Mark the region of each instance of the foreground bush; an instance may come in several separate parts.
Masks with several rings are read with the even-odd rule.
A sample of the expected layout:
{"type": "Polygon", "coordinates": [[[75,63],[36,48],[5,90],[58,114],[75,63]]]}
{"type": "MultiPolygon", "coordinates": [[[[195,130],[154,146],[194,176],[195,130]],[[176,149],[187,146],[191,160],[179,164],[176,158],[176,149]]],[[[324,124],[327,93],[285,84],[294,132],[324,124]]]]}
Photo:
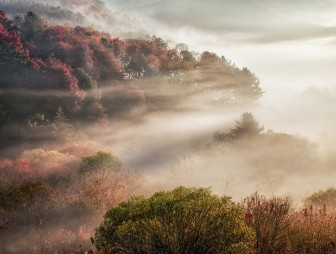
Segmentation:
{"type": "Polygon", "coordinates": [[[289,198],[282,198],[276,197],[268,198],[256,193],[244,200],[244,204],[246,211],[245,217],[247,223],[255,232],[256,237],[255,248],[257,254],[299,253],[314,254],[323,254],[336,253],[336,217],[334,212],[327,212],[327,206],[318,207],[310,206],[301,210],[295,210],[289,198]]]}
{"type": "Polygon", "coordinates": [[[294,217],[292,221],[290,235],[287,249],[289,253],[309,253],[314,254],[327,253],[336,253],[336,217],[334,213],[328,213],[325,205],[323,208],[315,207],[311,206],[308,207],[299,212],[296,212],[294,217]]]}
{"type": "Polygon", "coordinates": [[[256,193],[244,200],[244,204],[246,211],[245,217],[247,223],[255,232],[256,237],[255,248],[257,254],[287,253],[288,238],[289,238],[294,215],[294,211],[292,207],[291,200],[288,198],[284,198],[274,197],[269,199],[257,193],[256,193]]]}
{"type": "Polygon", "coordinates": [[[244,223],[244,219],[242,215],[242,209],[225,196],[221,197],[212,194],[208,189],[180,187],[172,191],[159,192],[147,199],[142,196],[131,198],[128,202],[124,202],[106,213],[103,224],[96,230],[96,241],[97,247],[108,253],[220,253],[253,253],[254,236],[250,228],[244,223]]]}

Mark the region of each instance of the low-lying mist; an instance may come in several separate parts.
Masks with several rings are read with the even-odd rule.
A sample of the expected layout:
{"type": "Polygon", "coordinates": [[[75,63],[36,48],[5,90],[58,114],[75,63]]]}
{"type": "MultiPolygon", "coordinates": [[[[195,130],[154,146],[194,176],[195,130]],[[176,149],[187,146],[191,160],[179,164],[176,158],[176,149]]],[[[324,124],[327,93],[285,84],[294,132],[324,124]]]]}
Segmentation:
{"type": "MultiPolygon", "coordinates": [[[[85,122],[75,128],[72,132],[73,137],[67,141],[69,145],[82,139],[92,141],[101,149],[112,151],[117,154],[128,168],[135,169],[143,175],[146,180],[146,191],[153,192],[159,189],[172,188],[179,185],[195,186],[211,186],[216,192],[228,194],[238,200],[256,190],[277,195],[290,195],[299,203],[307,194],[333,184],[333,159],[336,149],[334,144],[335,136],[333,131],[335,111],[332,106],[336,95],[328,89],[310,88],[299,94],[293,95],[288,104],[280,107],[263,106],[256,102],[243,104],[230,100],[218,100],[214,91],[196,91],[184,90],[180,86],[172,87],[158,86],[157,84],[164,83],[166,78],[142,79],[139,86],[144,90],[145,105],[136,106],[126,113],[112,119],[104,124],[85,122]],[[229,132],[243,112],[252,112],[264,129],[260,135],[238,144],[214,144],[213,137],[216,132],[229,132]]],[[[101,94],[111,94],[118,101],[122,101],[126,93],[131,92],[115,85],[111,87],[105,84],[101,90],[101,94]]],[[[43,144],[46,149],[54,149],[61,146],[46,142],[50,137],[41,131],[33,135],[40,136],[37,147],[43,144]]],[[[42,96],[38,93],[27,96],[42,96]]],[[[43,91],[43,96],[49,92],[43,91]]],[[[266,91],[263,96],[268,96],[266,91]]]]}
{"type": "MultiPolygon", "coordinates": [[[[256,103],[240,103],[234,100],[218,100],[215,93],[210,90],[191,91],[176,87],[154,88],[165,80],[155,79],[143,79],[139,85],[144,92],[145,104],[130,106],[129,110],[103,123],[85,121],[78,125],[73,125],[66,118],[66,114],[56,123],[49,123],[42,130],[37,126],[44,121],[31,125],[36,143],[28,143],[24,146],[11,146],[9,151],[3,150],[3,154],[11,155],[1,161],[2,174],[9,182],[2,182],[4,190],[18,186],[6,195],[24,195],[23,200],[34,200],[33,206],[23,205],[21,212],[10,213],[8,209],[2,211],[4,218],[8,218],[3,227],[12,229],[12,235],[1,235],[3,245],[8,253],[19,253],[29,244],[34,252],[46,249],[91,249],[89,239],[100,222],[107,209],[135,194],[150,195],[159,190],[172,189],[177,186],[194,186],[211,187],[215,193],[228,195],[238,202],[255,191],[268,195],[291,196],[299,207],[304,198],[316,191],[333,185],[336,175],[334,171],[336,149],[333,130],[329,127],[334,123],[333,117],[335,113],[332,107],[334,94],[327,90],[312,88],[303,92],[282,108],[270,108],[256,103]],[[99,172],[95,174],[80,175],[81,158],[91,155],[98,150],[113,151],[123,162],[123,171],[110,173],[99,172]],[[216,140],[216,133],[228,134],[236,126],[244,112],[252,112],[255,118],[264,129],[258,134],[230,140],[216,140]],[[41,196],[33,197],[42,190],[45,194],[41,196]],[[17,173],[8,170],[15,167],[17,173]],[[31,190],[27,195],[27,187],[31,190]]],[[[107,96],[121,102],[127,91],[115,86],[111,89],[107,85],[101,88],[102,97],[107,96]]],[[[26,96],[38,97],[39,93],[27,93],[26,96]]],[[[7,203],[8,207],[15,207],[17,204],[7,203]]]]}
{"type": "MultiPolygon", "coordinates": [[[[209,93],[201,92],[184,94],[171,88],[169,93],[151,89],[144,94],[146,98],[162,98],[163,104],[147,103],[140,113],[135,109],[112,119],[107,123],[87,122],[73,126],[69,123],[56,125],[54,137],[48,135],[49,131],[41,132],[37,131],[34,135],[38,137],[43,134],[37,143],[31,143],[20,149],[10,148],[13,155],[1,160],[2,179],[8,179],[8,183],[2,182],[2,188],[7,190],[9,186],[18,186],[9,194],[15,196],[25,193],[22,199],[28,201],[27,206],[23,205],[21,212],[10,213],[8,209],[2,211],[6,223],[2,226],[12,231],[11,235],[1,236],[3,246],[8,253],[18,253],[29,245],[37,252],[43,249],[91,249],[89,240],[107,209],[135,194],[150,195],[159,190],[172,189],[177,186],[196,186],[211,187],[215,193],[228,195],[238,202],[255,191],[270,196],[274,195],[285,196],[290,195],[298,206],[302,205],[302,200],[313,192],[333,185],[335,177],[335,156],[336,150],[334,134],[330,127],[333,121],[332,99],[334,95],[329,90],[309,89],[293,99],[292,103],[281,108],[271,109],[259,104],[220,103],[209,93]],[[110,173],[99,172],[95,174],[81,175],[80,171],[82,156],[89,156],[99,150],[112,151],[119,156],[123,164],[123,171],[110,173]],[[216,139],[216,134],[227,135],[236,127],[244,112],[252,112],[260,127],[264,126],[264,130],[254,135],[222,140],[216,139]],[[60,135],[57,143],[47,141],[60,135]],[[41,196],[33,196],[42,190],[45,194],[41,196]],[[29,202],[34,197],[33,207],[29,202]]],[[[8,207],[15,207],[17,204],[7,203],[8,207]]],[[[152,80],[147,80],[150,88],[152,80]]],[[[102,94],[109,92],[102,89],[102,94]]]]}
{"type": "MultiPolygon", "coordinates": [[[[97,129],[88,126],[87,132],[102,148],[114,151],[121,156],[126,164],[143,172],[149,186],[153,185],[154,190],[170,188],[181,185],[192,186],[211,186],[215,192],[229,194],[238,200],[253,192],[257,191],[267,194],[292,196],[298,204],[309,194],[319,189],[333,185],[334,178],[333,167],[333,157],[336,152],[334,143],[335,137],[332,127],[335,123],[335,111],[332,107],[335,95],[327,89],[310,88],[297,95],[293,95],[288,104],[281,107],[270,107],[257,104],[240,105],[234,104],[224,105],[205,95],[184,96],[182,101],[172,103],[169,109],[156,110],[148,113],[139,120],[131,120],[115,121],[109,127],[97,129]],[[264,126],[264,131],[257,136],[240,143],[228,144],[214,144],[213,138],[215,131],[229,132],[242,113],[247,111],[252,112],[260,124],[264,126]]],[[[163,94],[157,96],[168,96],[163,94]]]]}

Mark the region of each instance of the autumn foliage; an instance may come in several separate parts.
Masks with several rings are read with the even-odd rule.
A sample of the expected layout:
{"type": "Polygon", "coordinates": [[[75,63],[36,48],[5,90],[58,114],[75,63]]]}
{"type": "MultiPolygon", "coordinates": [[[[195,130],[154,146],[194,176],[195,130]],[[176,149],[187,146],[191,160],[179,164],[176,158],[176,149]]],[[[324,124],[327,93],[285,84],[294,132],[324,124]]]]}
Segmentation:
{"type": "Polygon", "coordinates": [[[256,193],[244,200],[243,204],[246,210],[245,219],[248,224],[252,227],[256,234],[255,249],[257,254],[282,253],[310,253],[314,254],[327,253],[335,253],[336,250],[335,237],[336,216],[334,212],[328,211],[326,205],[318,206],[308,205],[301,209],[295,209],[289,197],[283,198],[278,197],[268,198],[256,193]]]}
{"type": "MultiPolygon", "coordinates": [[[[116,111],[135,111],[131,108],[145,109],[146,103],[151,101],[151,97],[141,93],[143,89],[138,80],[145,78],[161,76],[171,84],[183,84],[185,88],[193,90],[197,87],[201,91],[209,90],[208,81],[212,84],[214,90],[229,94],[236,100],[239,96],[250,97],[252,101],[261,96],[261,92],[258,79],[246,69],[239,69],[225,59],[205,51],[200,57],[185,48],[169,48],[162,39],[155,37],[151,40],[113,38],[110,34],[79,26],[74,27],[57,25],[50,25],[35,13],[28,11],[23,19],[16,19],[15,25],[2,10],[0,16],[0,71],[7,74],[0,77],[0,89],[28,89],[37,92],[48,91],[52,92],[47,101],[49,105],[43,113],[49,114],[60,106],[68,113],[69,118],[98,119],[116,115],[116,111]],[[83,77],[96,85],[90,86],[83,85],[83,77]],[[102,93],[102,97],[96,96],[102,89],[110,91],[102,93]],[[128,107],[117,107],[121,101],[128,107]],[[138,93],[131,92],[137,89],[138,93]]],[[[11,103],[4,98],[4,106],[11,109],[12,119],[26,117],[37,113],[37,109],[32,109],[24,115],[20,114],[11,103]]],[[[156,87],[168,83],[158,81],[156,87]]],[[[176,89],[175,85],[170,89],[176,89]]],[[[43,104],[43,98],[39,98],[43,104]]]]}
{"type": "Polygon", "coordinates": [[[101,151],[95,152],[91,147],[84,144],[78,144],[74,146],[66,147],[56,150],[47,150],[41,149],[25,150],[17,158],[0,158],[0,236],[2,243],[1,250],[7,253],[17,253],[21,250],[19,246],[24,245],[26,253],[38,253],[55,250],[59,248],[78,252],[80,243],[84,248],[89,248],[89,239],[100,218],[106,210],[111,208],[121,201],[129,198],[133,191],[139,187],[142,183],[140,175],[121,167],[121,162],[113,153],[101,151]],[[82,172],[83,163],[92,170],[88,172],[82,172]],[[117,169],[110,165],[119,165],[117,169]],[[19,245],[17,239],[21,239],[19,245]],[[16,247],[20,250],[15,251],[16,247]]]}

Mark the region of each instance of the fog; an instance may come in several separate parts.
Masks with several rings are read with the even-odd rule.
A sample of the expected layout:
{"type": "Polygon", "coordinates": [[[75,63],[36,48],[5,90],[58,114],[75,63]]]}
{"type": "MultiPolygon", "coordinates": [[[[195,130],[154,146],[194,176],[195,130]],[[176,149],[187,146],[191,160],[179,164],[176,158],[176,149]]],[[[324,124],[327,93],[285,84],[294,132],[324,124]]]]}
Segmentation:
{"type": "Polygon", "coordinates": [[[258,103],[245,105],[214,103],[214,98],[202,95],[184,96],[184,100],[176,102],[168,110],[164,108],[149,112],[140,120],[130,120],[116,121],[106,128],[100,128],[99,132],[94,128],[89,127],[86,131],[96,142],[106,149],[114,151],[119,154],[130,168],[135,168],[142,172],[146,180],[146,191],[162,189],[170,189],[179,185],[212,187],[215,192],[229,195],[238,201],[255,191],[270,195],[291,196],[298,205],[310,194],[327,186],[333,186],[335,177],[333,159],[336,147],[333,142],[335,135],[334,129],[336,112],[333,106],[335,99],[335,93],[331,90],[312,87],[290,97],[278,107],[272,106],[266,106],[258,103]],[[228,132],[235,125],[235,121],[246,111],[252,112],[265,129],[261,137],[248,141],[244,144],[234,145],[227,144],[213,145],[213,136],[216,131],[228,132]],[[290,134],[290,139],[280,136],[290,134]],[[263,138],[271,140],[266,142],[263,138]]]}

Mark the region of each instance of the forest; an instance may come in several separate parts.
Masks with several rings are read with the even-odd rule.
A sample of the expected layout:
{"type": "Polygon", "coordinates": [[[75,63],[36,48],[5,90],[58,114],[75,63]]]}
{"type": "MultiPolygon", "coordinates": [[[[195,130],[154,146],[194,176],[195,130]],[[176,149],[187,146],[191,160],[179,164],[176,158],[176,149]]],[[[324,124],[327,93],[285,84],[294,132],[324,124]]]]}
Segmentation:
{"type": "MultiPolygon", "coordinates": [[[[336,161],[333,140],[314,141],[302,136],[266,128],[254,113],[264,93],[261,82],[255,73],[246,67],[238,67],[229,59],[209,51],[195,52],[184,43],[173,45],[168,41],[154,35],[128,37],[96,26],[90,21],[92,13],[105,13],[104,4],[99,1],[92,5],[83,4],[78,12],[40,2],[12,1],[0,1],[0,48],[0,253],[109,253],[255,253],[259,254],[296,253],[336,253],[336,189],[332,186],[336,161]]],[[[108,17],[101,15],[104,24],[110,22],[108,17]]],[[[63,6],[71,6],[72,1],[64,1],[63,6]]]]}

